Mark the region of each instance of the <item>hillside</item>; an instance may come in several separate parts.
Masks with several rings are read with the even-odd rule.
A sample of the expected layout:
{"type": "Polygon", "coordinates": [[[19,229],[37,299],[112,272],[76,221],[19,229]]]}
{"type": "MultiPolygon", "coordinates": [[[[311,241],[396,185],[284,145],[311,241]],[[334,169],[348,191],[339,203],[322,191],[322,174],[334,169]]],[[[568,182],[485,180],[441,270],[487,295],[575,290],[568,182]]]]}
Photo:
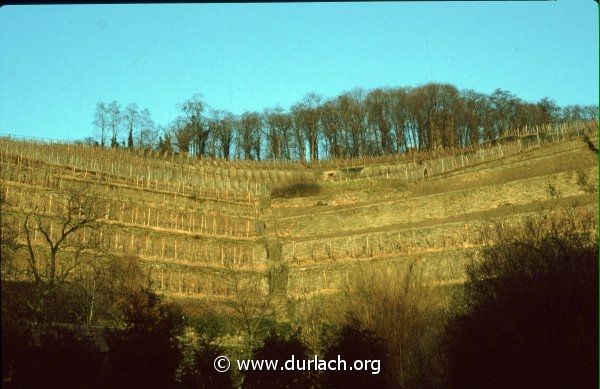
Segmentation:
{"type": "MultiPolygon", "coordinates": [[[[103,212],[102,225],[104,248],[112,253],[137,256],[148,272],[157,291],[174,298],[205,298],[218,300],[232,296],[238,288],[230,282],[232,273],[251,279],[260,279],[265,293],[272,291],[291,300],[334,292],[348,269],[355,261],[404,264],[409,257],[420,261],[433,281],[441,283],[462,282],[465,264],[484,243],[481,231],[495,220],[515,225],[530,216],[539,217],[569,209],[597,211],[598,205],[598,157],[581,138],[588,127],[579,123],[552,129],[540,134],[518,134],[478,148],[349,161],[332,161],[313,166],[284,162],[222,161],[69,145],[45,144],[0,138],[0,158],[3,196],[6,202],[2,213],[18,216],[29,210],[46,218],[60,209],[63,188],[81,184],[97,198],[103,212]],[[293,198],[270,198],[271,188],[283,188],[299,181],[316,183],[322,188],[317,195],[293,198]]],[[[34,236],[34,244],[42,244],[42,236],[34,236]]]]}

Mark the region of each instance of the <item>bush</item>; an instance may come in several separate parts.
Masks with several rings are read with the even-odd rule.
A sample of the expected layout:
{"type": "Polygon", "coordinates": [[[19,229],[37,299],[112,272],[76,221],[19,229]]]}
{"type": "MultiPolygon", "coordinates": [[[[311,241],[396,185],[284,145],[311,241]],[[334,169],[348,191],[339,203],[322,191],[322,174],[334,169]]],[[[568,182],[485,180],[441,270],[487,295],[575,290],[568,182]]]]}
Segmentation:
{"type": "Polygon", "coordinates": [[[204,343],[213,343],[219,338],[234,333],[236,329],[232,318],[225,316],[227,315],[218,314],[213,311],[207,311],[200,314],[194,315],[189,318],[189,323],[204,343]]]}
{"type": "Polygon", "coordinates": [[[178,337],[182,335],[184,322],[181,309],[175,305],[162,303],[157,295],[144,289],[143,293],[132,295],[125,312],[126,322],[126,328],[108,337],[107,342],[110,349],[109,356],[110,373],[114,381],[110,386],[117,388],[148,388],[171,387],[175,385],[176,372],[182,358],[178,337]]]}
{"type": "Polygon", "coordinates": [[[523,230],[496,227],[496,245],[484,249],[483,257],[468,268],[468,279],[455,303],[460,312],[447,326],[446,352],[449,384],[454,387],[528,387],[596,387],[598,361],[596,351],[598,342],[597,299],[597,269],[598,247],[592,228],[596,223],[595,215],[591,214],[578,218],[571,216],[546,221],[542,223],[530,221],[523,230]]]}
{"type": "Polygon", "coordinates": [[[409,261],[406,265],[358,266],[350,272],[347,281],[343,283],[345,310],[365,328],[371,331],[383,340],[389,357],[384,372],[388,381],[395,387],[431,387],[439,385],[442,380],[442,360],[439,354],[446,316],[447,299],[442,290],[430,283],[416,261],[409,261]]]}
{"type": "MultiPolygon", "coordinates": [[[[315,373],[307,370],[295,370],[291,371],[279,370],[249,370],[245,372],[244,381],[244,388],[264,388],[268,387],[281,388],[303,388],[314,387],[315,373]]],[[[263,345],[254,350],[253,357],[256,360],[279,360],[279,366],[283,366],[285,362],[294,355],[295,361],[305,361],[308,357],[307,348],[295,333],[289,336],[274,332],[265,338],[263,345]]]]}
{"type": "Polygon", "coordinates": [[[230,370],[226,372],[219,372],[214,369],[214,360],[218,357],[227,354],[222,348],[211,343],[200,342],[199,346],[194,355],[192,364],[184,366],[180,379],[180,387],[193,389],[212,388],[233,388],[233,383],[230,370]]]}
{"type": "Polygon", "coordinates": [[[89,339],[77,337],[75,333],[70,330],[62,328],[27,328],[24,322],[19,322],[2,319],[2,388],[103,388],[108,386],[103,380],[104,376],[104,359],[99,349],[89,339]]]}
{"type": "Polygon", "coordinates": [[[387,367],[386,349],[382,339],[371,331],[363,327],[357,320],[350,316],[345,324],[333,337],[324,355],[324,360],[336,360],[340,358],[346,361],[346,370],[327,370],[323,372],[321,382],[322,388],[381,388],[392,387],[383,373],[387,367]],[[361,371],[355,370],[348,370],[356,360],[379,361],[378,365],[366,367],[361,371]]]}
{"type": "Polygon", "coordinates": [[[317,195],[320,193],[322,188],[321,185],[314,181],[303,178],[288,184],[271,189],[271,198],[286,198],[307,197],[317,195]]]}

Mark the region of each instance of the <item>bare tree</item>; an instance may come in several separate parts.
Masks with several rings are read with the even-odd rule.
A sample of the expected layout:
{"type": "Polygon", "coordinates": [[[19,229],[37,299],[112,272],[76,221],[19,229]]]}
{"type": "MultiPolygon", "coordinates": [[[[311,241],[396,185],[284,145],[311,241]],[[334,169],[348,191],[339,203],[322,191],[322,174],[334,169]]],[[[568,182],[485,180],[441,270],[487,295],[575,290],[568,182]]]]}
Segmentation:
{"type": "Polygon", "coordinates": [[[155,123],[153,122],[150,111],[146,107],[140,112],[139,123],[139,128],[140,128],[138,140],[138,147],[146,149],[152,149],[156,145],[158,138],[158,132],[156,129],[155,123]]]}
{"type": "Polygon", "coordinates": [[[274,284],[273,279],[279,276],[273,270],[267,274],[259,272],[255,273],[243,272],[233,268],[232,264],[228,264],[222,271],[223,278],[227,284],[230,292],[228,302],[231,307],[239,317],[244,334],[245,350],[246,354],[250,356],[259,339],[261,330],[268,321],[275,320],[285,306],[285,302],[273,289],[274,284]]]}
{"type": "Polygon", "coordinates": [[[71,315],[76,318],[77,323],[84,323],[89,326],[101,319],[105,322],[118,323],[123,323],[123,308],[131,297],[139,293],[148,283],[147,275],[141,270],[138,257],[125,255],[125,256],[107,254],[97,257],[95,261],[91,262],[82,271],[78,271],[71,279],[71,284],[75,294],[75,304],[72,304],[71,315]]]}
{"type": "Polygon", "coordinates": [[[341,132],[340,113],[335,100],[329,100],[320,107],[321,112],[320,116],[322,127],[322,131],[325,138],[328,154],[330,158],[340,158],[343,154],[341,142],[341,132]]]}
{"type": "Polygon", "coordinates": [[[295,157],[303,163],[306,162],[306,144],[304,136],[305,132],[305,110],[302,104],[298,103],[291,107],[291,113],[293,120],[293,129],[294,147],[296,150],[295,157]]]}
{"type": "Polygon", "coordinates": [[[308,93],[300,104],[295,107],[296,117],[296,123],[297,129],[303,132],[303,137],[302,144],[305,138],[308,143],[309,151],[309,157],[311,162],[316,162],[319,158],[318,136],[319,126],[319,118],[320,114],[319,105],[321,98],[320,96],[314,93],[308,93]]]}
{"type": "Polygon", "coordinates": [[[366,133],[365,134],[366,124],[365,126],[366,116],[363,102],[364,100],[364,91],[361,89],[356,89],[351,92],[341,94],[337,99],[337,104],[340,114],[340,127],[343,134],[345,157],[358,157],[363,155],[366,133]]]}
{"type": "Polygon", "coordinates": [[[292,117],[280,107],[275,107],[274,109],[265,111],[267,126],[269,129],[273,129],[273,133],[270,134],[269,139],[271,153],[274,158],[284,158],[289,159],[291,158],[290,147],[293,125],[292,117]]]}
{"type": "Polygon", "coordinates": [[[140,114],[137,105],[133,103],[127,106],[123,115],[124,124],[128,132],[127,145],[128,149],[133,149],[134,145],[134,131],[139,127],[140,121],[140,114]]]}
{"type": "Polygon", "coordinates": [[[265,134],[267,141],[268,158],[281,158],[281,137],[282,135],[280,130],[278,127],[277,118],[275,110],[265,109],[263,113],[264,120],[265,126],[265,134]]]}
{"type": "Polygon", "coordinates": [[[98,102],[96,107],[94,124],[98,129],[100,133],[100,143],[103,148],[106,144],[106,139],[108,127],[108,109],[104,102],[98,102]]]}
{"type": "Polygon", "coordinates": [[[508,91],[498,88],[491,94],[490,99],[491,106],[494,117],[494,124],[493,131],[490,138],[491,139],[499,137],[504,131],[508,131],[514,121],[514,117],[517,105],[521,102],[517,97],[508,91]]]}
{"type": "Polygon", "coordinates": [[[173,140],[174,136],[173,132],[169,129],[159,125],[157,129],[158,139],[157,145],[157,149],[161,154],[168,153],[173,153],[173,140]]]}
{"type": "Polygon", "coordinates": [[[470,90],[466,90],[461,93],[463,102],[462,123],[463,126],[460,131],[459,137],[459,143],[463,146],[467,146],[473,144],[479,144],[482,131],[490,132],[490,118],[491,118],[487,96],[483,94],[470,90]]]}
{"type": "Polygon", "coordinates": [[[108,109],[109,121],[109,125],[111,132],[111,148],[118,148],[118,136],[120,131],[120,127],[122,122],[122,115],[119,103],[116,101],[114,101],[109,104],[108,109]]]}
{"type": "MultiPolygon", "coordinates": [[[[209,130],[213,141],[213,145],[216,149],[217,145],[220,149],[220,155],[227,160],[229,160],[231,147],[233,140],[235,119],[232,113],[219,110],[211,110],[211,117],[209,121],[209,130]]],[[[217,155],[216,150],[212,153],[217,155]]]]}
{"type": "Polygon", "coordinates": [[[185,120],[187,124],[186,129],[191,135],[191,141],[189,150],[192,154],[200,156],[206,154],[206,146],[209,135],[209,131],[206,126],[203,114],[206,108],[206,104],[203,100],[203,96],[198,92],[180,106],[185,115],[185,120]]]}
{"type": "Polygon", "coordinates": [[[374,332],[383,339],[390,353],[388,375],[395,387],[431,387],[430,383],[439,380],[440,359],[437,355],[443,332],[445,307],[447,303],[443,294],[431,281],[436,275],[427,275],[424,266],[412,258],[405,264],[371,264],[368,268],[359,264],[349,269],[348,275],[342,282],[342,298],[338,303],[366,328],[374,332]]]}
{"type": "Polygon", "coordinates": [[[392,153],[394,149],[392,139],[393,126],[394,124],[392,114],[392,100],[388,91],[380,89],[375,89],[368,94],[365,99],[365,107],[367,114],[367,119],[369,124],[372,128],[372,132],[375,136],[378,132],[378,136],[380,141],[380,151],[386,154],[392,153]]]}
{"type": "Polygon", "coordinates": [[[14,272],[18,279],[31,281],[32,291],[21,296],[29,312],[34,319],[39,322],[47,321],[51,313],[52,305],[56,303],[57,294],[61,288],[69,283],[76,272],[96,263],[103,258],[104,253],[101,235],[99,231],[99,222],[103,215],[97,197],[87,192],[86,185],[67,189],[59,196],[53,197],[54,203],[45,213],[38,204],[29,209],[21,208],[17,213],[17,217],[20,221],[19,233],[22,242],[18,248],[25,250],[24,263],[15,265],[14,272]]]}
{"type": "Polygon", "coordinates": [[[188,154],[193,147],[194,139],[196,135],[196,131],[192,123],[183,118],[177,118],[171,126],[170,133],[172,133],[177,147],[179,152],[188,154]]]}
{"type": "Polygon", "coordinates": [[[244,158],[260,160],[262,119],[258,113],[254,112],[244,112],[241,116],[239,122],[237,146],[243,151],[244,158]]]}
{"type": "Polygon", "coordinates": [[[393,106],[392,111],[392,119],[395,128],[396,144],[396,152],[406,151],[410,147],[415,147],[417,140],[412,123],[410,119],[408,108],[408,97],[411,90],[407,88],[397,88],[390,91],[393,106]]]}
{"type": "Polygon", "coordinates": [[[405,152],[411,148],[426,149],[463,147],[498,138],[526,126],[537,126],[575,120],[598,120],[598,107],[575,105],[562,108],[547,97],[533,103],[524,102],[506,90],[497,89],[490,95],[467,90],[459,91],[453,84],[430,83],[414,87],[377,88],[367,92],[359,87],[323,102],[320,96],[310,92],[286,112],[279,107],[258,112],[246,112],[238,117],[220,110],[210,110],[200,94],[196,94],[179,106],[183,113],[167,134],[159,136],[147,110],[139,112],[134,104],[128,106],[122,117],[116,100],[107,107],[102,103],[97,104],[95,125],[101,132],[101,144],[105,143],[108,131],[112,131],[111,144],[117,148],[119,125],[124,124],[129,133],[127,144],[133,147],[135,128],[139,127],[139,144],[145,148],[153,147],[166,151],[175,146],[182,152],[200,156],[206,155],[260,160],[262,158],[287,158],[313,162],[324,156],[354,158],[363,156],[405,152]]]}
{"type": "Polygon", "coordinates": [[[599,112],[598,105],[587,105],[583,107],[582,111],[584,120],[598,120],[599,116],[599,112]]]}

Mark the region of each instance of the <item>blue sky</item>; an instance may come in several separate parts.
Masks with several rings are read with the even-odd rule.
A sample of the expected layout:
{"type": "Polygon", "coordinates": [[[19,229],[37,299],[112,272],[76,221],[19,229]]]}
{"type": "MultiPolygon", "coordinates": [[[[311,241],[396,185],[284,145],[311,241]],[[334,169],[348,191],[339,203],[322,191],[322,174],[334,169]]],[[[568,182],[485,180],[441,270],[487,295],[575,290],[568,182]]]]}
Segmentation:
{"type": "Polygon", "coordinates": [[[0,133],[63,139],[76,139],[94,135],[93,118],[96,102],[117,100],[123,105],[133,102],[149,109],[158,124],[168,125],[179,113],[178,105],[199,91],[211,107],[237,113],[279,105],[286,109],[311,91],[329,98],[354,87],[415,86],[432,81],[452,83],[459,88],[489,93],[498,87],[510,91],[528,102],[547,96],[561,104],[598,104],[599,77],[598,6],[593,0],[547,2],[518,2],[430,3],[426,2],[245,4],[4,6],[0,8],[0,133]]]}

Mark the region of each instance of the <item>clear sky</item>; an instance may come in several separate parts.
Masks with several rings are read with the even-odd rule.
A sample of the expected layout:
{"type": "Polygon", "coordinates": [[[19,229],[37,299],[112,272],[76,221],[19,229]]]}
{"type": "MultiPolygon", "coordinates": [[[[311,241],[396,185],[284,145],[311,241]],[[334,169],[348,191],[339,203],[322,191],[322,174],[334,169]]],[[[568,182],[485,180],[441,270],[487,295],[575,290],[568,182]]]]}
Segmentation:
{"type": "Polygon", "coordinates": [[[526,101],[535,101],[547,96],[561,104],[598,104],[599,76],[598,6],[593,0],[573,0],[552,2],[465,2],[307,3],[136,5],[92,5],[6,6],[0,8],[0,133],[64,139],[83,138],[94,134],[93,119],[96,102],[118,100],[123,107],[132,101],[149,109],[158,124],[168,125],[180,112],[177,106],[195,93],[201,93],[211,107],[237,113],[280,105],[286,109],[311,91],[329,98],[354,87],[415,86],[432,81],[452,83],[459,88],[489,93],[498,87],[510,91],[526,101]]]}

